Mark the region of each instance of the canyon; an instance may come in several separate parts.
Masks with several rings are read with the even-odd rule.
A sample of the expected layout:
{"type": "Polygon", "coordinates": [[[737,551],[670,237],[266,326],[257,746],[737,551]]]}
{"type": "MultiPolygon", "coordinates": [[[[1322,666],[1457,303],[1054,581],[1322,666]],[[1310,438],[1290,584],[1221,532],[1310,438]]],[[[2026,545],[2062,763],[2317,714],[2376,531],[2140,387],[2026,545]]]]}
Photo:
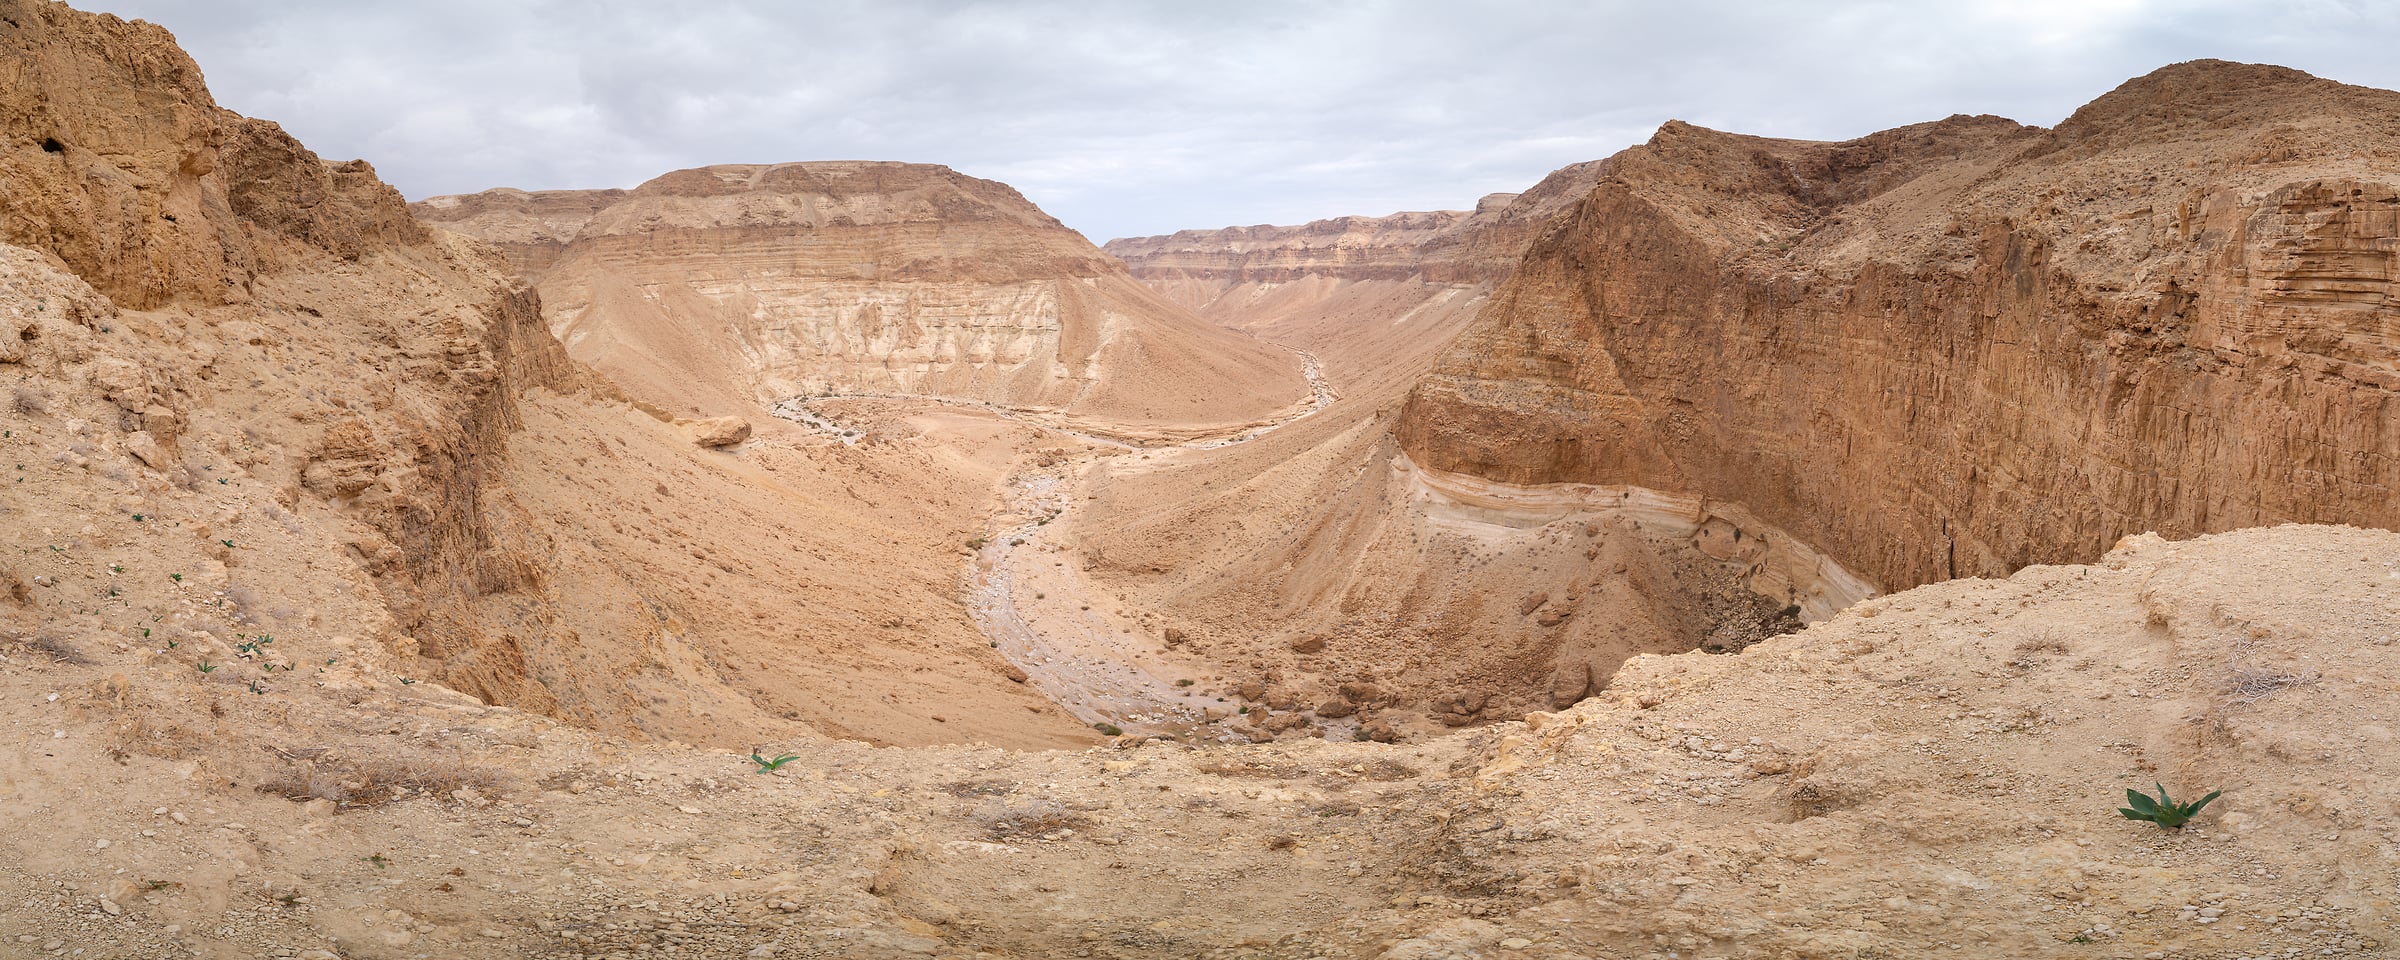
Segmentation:
{"type": "Polygon", "coordinates": [[[1296,359],[1177,309],[1131,278],[1123,267],[1006,186],[930,165],[830,162],[713,167],[668,173],[629,191],[495,191],[425,200],[411,207],[423,219],[493,243],[539,291],[550,326],[572,354],[605,372],[639,397],[681,415],[715,416],[795,397],[841,394],[936,396],[1052,411],[1087,427],[1132,435],[1169,426],[1187,431],[1252,424],[1306,398],[1296,359]]]}
{"type": "Polygon", "coordinates": [[[1459,209],[1087,242],[1008,186],[933,165],[852,161],[700,166],[620,190],[492,191],[407,202],[365,160],[326,161],[272,123],[224,110],[165,29],[41,0],[0,0],[0,737],[0,957],[1345,957],[2373,956],[2391,948],[2400,585],[2393,392],[2400,387],[2400,96],[2273,67],[2194,61],[2129,81],[2052,129],[1965,115],[1835,143],[1763,139],[1668,122],[1646,143],[1459,209]],[[2224,792],[2180,831],[2118,817],[2125,791],[2224,792]]]}

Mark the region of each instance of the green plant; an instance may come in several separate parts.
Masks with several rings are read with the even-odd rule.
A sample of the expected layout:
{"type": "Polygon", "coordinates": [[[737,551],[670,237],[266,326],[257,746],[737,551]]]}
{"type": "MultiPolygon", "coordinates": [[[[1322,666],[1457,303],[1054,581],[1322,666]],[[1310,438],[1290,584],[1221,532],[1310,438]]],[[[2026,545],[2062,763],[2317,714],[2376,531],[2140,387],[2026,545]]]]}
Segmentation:
{"type": "Polygon", "coordinates": [[[1195,680],[1188,678],[1180,679],[1175,683],[1179,687],[1190,687],[1195,685],[1195,680]]]}
{"type": "Polygon", "coordinates": [[[749,758],[758,768],[755,772],[759,774],[768,774],[776,771],[788,763],[798,759],[798,755],[788,753],[769,759],[754,751],[749,758]]]}
{"type": "Polygon", "coordinates": [[[2186,804],[2173,802],[2162,784],[2155,784],[2158,794],[2155,800],[2133,789],[2127,789],[2129,807],[2119,808],[2119,812],[2127,819],[2153,822],[2163,829],[2179,829],[2209,803],[2221,795],[2223,790],[2213,791],[2196,802],[2186,804]]]}
{"type": "Polygon", "coordinates": [[[217,665],[214,665],[203,659],[196,665],[196,669],[203,674],[208,674],[218,669],[217,665]]]}
{"type": "Polygon", "coordinates": [[[182,580],[182,574],[178,573],[172,573],[169,575],[171,581],[178,583],[182,580]]]}
{"type": "Polygon", "coordinates": [[[1098,722],[1093,724],[1094,729],[1106,736],[1114,737],[1123,736],[1123,730],[1118,726],[1104,722],[1098,722]]]}
{"type": "Polygon", "coordinates": [[[379,870],[388,867],[391,861],[383,855],[379,853],[362,858],[362,862],[367,862],[372,864],[379,870]]]}
{"type": "Polygon", "coordinates": [[[220,543],[227,548],[234,548],[235,544],[233,540],[225,539],[220,541],[220,543]]]}

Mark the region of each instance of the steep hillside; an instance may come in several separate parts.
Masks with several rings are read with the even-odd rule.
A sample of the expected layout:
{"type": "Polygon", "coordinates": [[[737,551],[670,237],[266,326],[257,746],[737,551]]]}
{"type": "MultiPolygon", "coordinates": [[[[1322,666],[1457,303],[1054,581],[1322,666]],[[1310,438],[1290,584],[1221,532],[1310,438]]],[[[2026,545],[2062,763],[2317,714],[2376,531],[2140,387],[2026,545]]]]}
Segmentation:
{"type": "Polygon", "coordinates": [[[426,200],[413,208],[421,217],[498,244],[540,291],[552,328],[577,358],[591,362],[642,397],[681,414],[738,414],[796,396],[857,393],[927,395],[1060,412],[1094,426],[1137,435],[1225,428],[1262,420],[1306,400],[1307,390],[1290,355],[1199,319],[1141,287],[1115,262],[1003,184],[968,177],[936,165],[823,162],[699,168],[666,174],[629,191],[490,192],[426,200]]]}
{"type": "Polygon", "coordinates": [[[36,2],[0,5],[0,135],[0,370],[10,392],[0,418],[14,476],[0,491],[0,580],[15,587],[0,630],[71,651],[139,644],[164,655],[151,669],[197,670],[270,689],[356,669],[382,683],[439,682],[481,698],[625,733],[734,744],[819,730],[883,741],[986,739],[1029,745],[1074,742],[1078,730],[1014,684],[956,601],[957,544],[970,537],[1019,438],[994,433],[982,447],[755,443],[730,454],[700,450],[685,429],[641,413],[564,352],[543,327],[534,297],[478,244],[418,225],[364,162],[325,163],[274,126],[216,108],[191,61],[157,28],[36,2]],[[745,537],[720,536],[726,519],[739,517],[745,537]]]}
{"type": "Polygon", "coordinates": [[[1244,446],[1097,462],[1078,476],[1078,502],[1044,536],[1066,540],[1083,559],[1085,586],[1119,603],[1130,630],[1206,663],[1230,701],[1246,703],[1249,736],[1301,736],[1319,724],[1409,734],[1573,703],[1599,687],[1628,656],[1699,648],[1734,649],[1874,591],[1797,540],[1733,506],[1589,487],[1510,491],[1472,477],[1421,469],[1403,457],[1390,432],[1401,400],[1512,269],[1524,246],[1592,187],[1604,164],[1562,168],[1524,194],[1487,197],[1473,214],[1441,212],[1184,233],[1108,244],[1146,282],[1227,324],[1312,351],[1340,398],[1323,412],[1244,446]]]}
{"type": "Polygon", "coordinates": [[[2174,537],[2288,520],[2400,525],[2400,306],[2393,287],[2400,232],[2400,94],[2345,86],[2289,70],[2204,61],[2172,66],[2125,84],[2050,131],[1964,116],[1837,143],[1764,140],[1669,123],[1648,143],[1610,159],[1607,177],[1545,238],[1411,398],[1398,432],[1420,465],[1510,483],[1626,484],[1738,503],[1890,587],[2094,556],[2121,535],[2155,529],[2174,537]]]}

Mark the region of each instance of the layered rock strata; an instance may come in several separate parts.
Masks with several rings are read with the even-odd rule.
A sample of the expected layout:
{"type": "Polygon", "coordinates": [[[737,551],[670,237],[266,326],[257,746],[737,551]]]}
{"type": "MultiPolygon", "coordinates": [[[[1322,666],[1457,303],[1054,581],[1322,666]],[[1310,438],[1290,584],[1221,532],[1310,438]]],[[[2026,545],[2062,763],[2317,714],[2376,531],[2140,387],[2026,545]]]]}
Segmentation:
{"type": "Polygon", "coordinates": [[[1397,432],[1419,464],[1504,482],[1628,484],[1734,501],[1889,588],[2095,555],[2121,535],[2152,529],[2174,537],[2291,520],[2400,525],[2400,308],[2393,285],[2400,242],[2400,94],[2341,85],[2287,69],[2204,61],[2173,66],[2130,82],[2048,131],[1990,117],[1955,117],[1835,144],[1759,139],[1674,123],[1608,162],[1608,176],[1530,250],[1516,275],[1413,393],[1397,432]]]}
{"type": "Polygon", "coordinates": [[[525,192],[500,190],[416,203],[419,216],[497,244],[542,294],[552,328],[578,358],[594,363],[639,395],[682,413],[731,413],[731,407],[827,393],[883,393],[946,397],[1053,411],[1129,426],[1242,424],[1266,418],[1308,397],[1294,357],[1201,320],[1141,287],[1115,262],[1008,187],[929,164],[819,162],[698,168],[666,174],[631,190],[525,192]]]}

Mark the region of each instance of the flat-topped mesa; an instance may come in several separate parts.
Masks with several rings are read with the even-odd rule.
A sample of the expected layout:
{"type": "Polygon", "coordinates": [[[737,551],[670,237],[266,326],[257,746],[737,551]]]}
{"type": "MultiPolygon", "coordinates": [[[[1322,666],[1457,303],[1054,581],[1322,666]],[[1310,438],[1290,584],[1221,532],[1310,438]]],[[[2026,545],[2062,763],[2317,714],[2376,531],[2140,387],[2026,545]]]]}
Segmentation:
{"type": "Polygon", "coordinates": [[[2400,205],[2400,94],[2337,84],[2286,69],[2205,61],[2171,66],[2123,85],[2050,131],[1988,117],[1955,117],[1839,143],[1770,140],[1669,123],[1647,144],[1624,151],[1413,392],[1397,430],[1408,453],[1424,466],[1507,482],[1628,484],[1736,502],[1889,588],[2093,557],[2121,536],[2151,529],[2177,537],[2284,521],[2400,525],[2400,205]]]}
{"type": "Polygon", "coordinates": [[[1290,355],[1199,319],[1141,288],[1119,264],[1007,186],[933,165],[847,161],[713,166],[668,173],[631,190],[525,192],[505,189],[414,204],[419,217],[497,244],[541,291],[549,320],[571,351],[617,377],[633,392],[679,412],[725,413],[752,404],[823,393],[898,393],[956,398],[1051,410],[1126,425],[1235,424],[1265,419],[1309,394],[1290,355]]]}

